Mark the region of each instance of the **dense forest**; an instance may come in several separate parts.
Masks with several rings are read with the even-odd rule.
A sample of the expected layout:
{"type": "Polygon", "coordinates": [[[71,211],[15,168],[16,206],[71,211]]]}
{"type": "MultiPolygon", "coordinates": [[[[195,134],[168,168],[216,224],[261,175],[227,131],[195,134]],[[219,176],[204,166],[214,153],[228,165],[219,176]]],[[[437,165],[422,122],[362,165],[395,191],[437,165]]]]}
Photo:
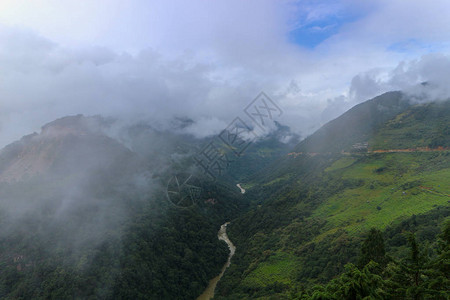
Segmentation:
{"type": "MultiPolygon", "coordinates": [[[[55,225],[51,212],[48,212],[47,222],[29,215],[14,223],[16,227],[3,234],[0,245],[1,252],[0,297],[4,299],[192,299],[199,295],[207,285],[208,281],[219,273],[228,256],[228,248],[225,243],[217,239],[217,233],[221,224],[233,217],[243,204],[238,193],[222,185],[214,185],[205,190],[205,194],[200,196],[201,202],[188,209],[174,207],[165,197],[149,199],[135,204],[135,208],[128,208],[132,217],[125,219],[123,224],[115,223],[116,227],[106,229],[100,236],[91,236],[92,232],[98,230],[94,225],[90,228],[79,227],[77,231],[65,224],[69,222],[77,222],[81,220],[65,219],[63,224],[55,225]],[[205,201],[209,198],[217,199],[214,205],[205,201]],[[74,233],[80,240],[78,244],[73,244],[74,233]]],[[[86,206],[80,208],[78,217],[86,221],[93,207],[86,206]]],[[[117,205],[123,200],[115,199],[108,198],[109,205],[117,205]]],[[[2,227],[7,227],[10,219],[5,218],[2,227]]]]}
{"type": "MultiPolygon", "coordinates": [[[[167,196],[169,178],[176,168],[184,170],[174,162],[170,164],[167,158],[175,152],[172,147],[151,161],[151,148],[136,137],[133,151],[102,133],[97,125],[104,121],[99,118],[88,118],[79,115],[60,119],[45,126],[41,134],[28,136],[6,147],[0,154],[0,173],[3,180],[0,185],[0,299],[192,299],[200,294],[211,279],[219,273],[228,256],[228,247],[216,238],[221,224],[235,218],[247,205],[235,185],[214,182],[200,173],[194,201],[189,206],[175,205],[167,196]],[[42,174],[12,178],[38,168],[42,174]],[[169,167],[158,173],[162,165],[169,167]]],[[[182,137],[178,137],[180,144],[186,144],[182,137]]],[[[187,146],[178,151],[190,151],[187,146]]],[[[172,145],[169,141],[164,145],[168,147],[172,145]]],[[[142,140],[151,138],[146,134],[142,140]]],[[[155,132],[149,132],[156,139],[155,132]]]]}
{"type": "MultiPolygon", "coordinates": [[[[295,291],[289,295],[297,299],[362,299],[368,297],[372,299],[448,299],[450,295],[449,257],[450,253],[450,224],[448,220],[442,227],[442,232],[433,239],[419,244],[416,233],[405,231],[394,237],[407,239],[408,255],[402,259],[395,259],[388,255],[385,249],[385,244],[382,232],[374,228],[370,230],[361,245],[360,252],[357,264],[347,264],[343,273],[324,285],[317,285],[308,290],[295,291]]],[[[405,230],[407,221],[396,229],[405,230]]],[[[413,222],[417,222],[414,218],[413,222]]]]}

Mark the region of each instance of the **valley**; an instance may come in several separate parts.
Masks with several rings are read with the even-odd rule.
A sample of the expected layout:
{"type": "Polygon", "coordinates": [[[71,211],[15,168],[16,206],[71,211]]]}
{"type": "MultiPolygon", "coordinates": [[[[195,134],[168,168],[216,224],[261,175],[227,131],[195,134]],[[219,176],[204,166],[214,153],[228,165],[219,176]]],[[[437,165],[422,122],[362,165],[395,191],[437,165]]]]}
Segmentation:
{"type": "Polygon", "coordinates": [[[450,300],[450,21],[450,1],[262,0],[176,0],[154,1],[0,0],[0,300],[415,300],[450,300]]]}
{"type": "MultiPolygon", "coordinates": [[[[402,297],[417,288],[412,281],[400,282],[398,276],[411,274],[413,266],[409,257],[411,242],[417,243],[424,261],[417,272],[434,273],[420,282],[424,292],[446,296],[442,286],[447,280],[439,266],[445,254],[445,225],[449,217],[450,173],[450,137],[447,133],[450,113],[450,102],[410,105],[398,92],[391,92],[362,103],[296,144],[282,144],[278,138],[291,132],[281,125],[271,134],[257,142],[217,180],[212,179],[193,166],[191,157],[204,141],[188,136],[162,132],[148,126],[132,126],[127,146],[105,133],[109,125],[100,117],[68,116],[45,125],[41,133],[27,136],[0,151],[0,209],[3,232],[0,236],[0,262],[4,269],[0,273],[0,296],[5,299],[26,298],[85,298],[91,296],[104,299],[270,299],[317,299],[318,291],[335,295],[344,292],[335,286],[344,286],[349,275],[362,272],[380,279],[378,289],[366,291],[367,295],[378,295],[379,290],[402,297]],[[362,256],[370,234],[378,236],[379,244],[375,247],[385,254],[373,258],[378,267],[362,256]],[[153,139],[164,146],[165,151],[152,149],[153,139]],[[178,178],[195,179],[185,186],[178,178]],[[421,130],[421,139],[415,139],[417,127],[421,130]],[[423,109],[432,116],[423,115],[423,109]]],[[[223,147],[222,152],[231,154],[231,150],[223,147]]]]}

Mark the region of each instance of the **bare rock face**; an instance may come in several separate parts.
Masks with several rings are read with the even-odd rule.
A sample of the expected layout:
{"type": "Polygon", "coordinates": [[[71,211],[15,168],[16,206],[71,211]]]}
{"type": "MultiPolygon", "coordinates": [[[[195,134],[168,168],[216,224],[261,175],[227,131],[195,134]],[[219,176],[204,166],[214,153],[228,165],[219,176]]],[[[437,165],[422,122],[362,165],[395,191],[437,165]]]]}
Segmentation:
{"type": "Polygon", "coordinates": [[[102,134],[101,128],[102,122],[102,117],[85,117],[80,114],[75,116],[69,116],[58,119],[47,124],[42,127],[41,136],[47,138],[55,138],[70,135],[79,135],[98,134],[102,134]]]}
{"type": "Polygon", "coordinates": [[[134,153],[118,142],[104,134],[102,130],[103,119],[99,117],[86,117],[82,115],[76,115],[58,119],[43,126],[40,134],[34,133],[24,137],[20,140],[7,146],[0,151],[0,182],[11,183],[38,176],[45,176],[50,175],[59,176],[114,167],[119,162],[134,160],[134,153]]]}

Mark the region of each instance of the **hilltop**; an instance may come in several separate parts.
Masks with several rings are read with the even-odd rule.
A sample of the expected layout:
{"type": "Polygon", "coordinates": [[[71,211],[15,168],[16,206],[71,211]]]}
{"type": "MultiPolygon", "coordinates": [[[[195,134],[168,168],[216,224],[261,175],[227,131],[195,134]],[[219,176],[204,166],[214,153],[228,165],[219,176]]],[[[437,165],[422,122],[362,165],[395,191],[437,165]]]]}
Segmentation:
{"type": "Polygon", "coordinates": [[[99,117],[85,117],[81,115],[64,117],[44,125],[40,133],[35,133],[25,136],[20,140],[9,145],[0,151],[0,182],[18,182],[35,177],[56,176],[72,176],[89,170],[93,171],[101,169],[108,170],[113,173],[113,169],[123,171],[127,169],[136,168],[139,164],[139,158],[123,145],[102,132],[103,119],[99,117]]]}

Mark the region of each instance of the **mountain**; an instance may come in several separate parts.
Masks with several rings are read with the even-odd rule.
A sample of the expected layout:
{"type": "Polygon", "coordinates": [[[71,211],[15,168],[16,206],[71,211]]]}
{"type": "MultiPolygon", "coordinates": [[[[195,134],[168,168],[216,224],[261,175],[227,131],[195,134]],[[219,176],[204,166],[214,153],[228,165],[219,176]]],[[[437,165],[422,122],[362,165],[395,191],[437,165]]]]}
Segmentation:
{"type": "MultiPolygon", "coordinates": [[[[149,124],[141,122],[120,127],[111,119],[76,115],[61,118],[44,125],[39,133],[28,135],[0,150],[0,266],[0,299],[137,299],[141,298],[160,299],[191,299],[201,294],[210,280],[218,274],[227,258],[228,252],[226,244],[217,239],[217,232],[222,224],[237,217],[249,205],[236,186],[237,181],[262,168],[287,153],[292,144],[285,143],[286,136],[295,137],[288,128],[279,124],[272,134],[253,143],[245,154],[246,160],[237,161],[215,182],[194,168],[193,157],[211,138],[198,139],[189,135],[156,129],[149,124]],[[195,194],[186,205],[169,197],[169,188],[185,175],[194,175],[195,194]]],[[[192,121],[181,120],[182,128],[192,121]]],[[[227,147],[220,151],[231,151],[227,147]]]]}
{"type": "Polygon", "coordinates": [[[415,147],[434,147],[441,146],[446,147],[450,146],[449,138],[450,122],[448,102],[427,103],[414,105],[400,92],[389,92],[356,106],[338,118],[328,123],[306,139],[295,148],[294,152],[317,152],[322,153],[331,152],[352,151],[356,150],[364,144],[369,144],[371,149],[405,149],[415,147]]]}
{"type": "Polygon", "coordinates": [[[298,144],[292,151],[242,184],[251,203],[249,210],[229,225],[229,236],[237,248],[231,266],[219,284],[216,299],[343,299],[355,297],[337,293],[324,296],[328,290],[336,291],[348,281],[357,272],[368,272],[352,267],[360,261],[362,243],[371,229],[380,231],[385,245],[390,268],[404,269],[402,284],[384,269],[373,275],[383,282],[389,282],[385,287],[374,286],[374,290],[383,291],[384,297],[377,292],[369,295],[388,298],[388,294],[401,298],[408,298],[407,293],[418,295],[419,281],[407,281],[411,236],[404,232],[412,232],[420,245],[427,245],[428,250],[421,249],[421,258],[429,262],[426,274],[434,273],[421,282],[421,291],[434,299],[446,299],[445,288],[432,282],[449,282],[439,267],[429,267],[443,255],[442,242],[439,238],[440,228],[449,216],[450,186],[450,100],[415,104],[402,92],[390,92],[356,106],[338,118],[330,122],[298,144]]]}
{"type": "Polygon", "coordinates": [[[322,153],[331,152],[350,151],[353,144],[367,142],[370,137],[387,121],[406,109],[411,105],[401,92],[389,92],[367,101],[354,107],[338,118],[326,124],[312,135],[307,138],[295,148],[295,152],[320,152],[322,153]]]}
{"type": "MultiPolygon", "coordinates": [[[[210,279],[217,275],[227,258],[227,247],[215,236],[221,224],[234,217],[243,204],[242,197],[235,186],[213,184],[209,181],[203,181],[193,207],[177,207],[167,199],[166,194],[170,158],[181,152],[170,147],[158,151],[156,146],[177,145],[160,143],[163,133],[142,136],[141,140],[129,134],[128,144],[109,135],[114,124],[104,118],[76,115],[58,119],[43,126],[41,132],[28,135],[0,150],[0,299],[127,299],[150,298],[190,299],[200,295],[210,279]],[[153,153],[141,143],[146,138],[155,145],[153,153]]],[[[180,142],[184,138],[172,136],[180,142]]]]}

